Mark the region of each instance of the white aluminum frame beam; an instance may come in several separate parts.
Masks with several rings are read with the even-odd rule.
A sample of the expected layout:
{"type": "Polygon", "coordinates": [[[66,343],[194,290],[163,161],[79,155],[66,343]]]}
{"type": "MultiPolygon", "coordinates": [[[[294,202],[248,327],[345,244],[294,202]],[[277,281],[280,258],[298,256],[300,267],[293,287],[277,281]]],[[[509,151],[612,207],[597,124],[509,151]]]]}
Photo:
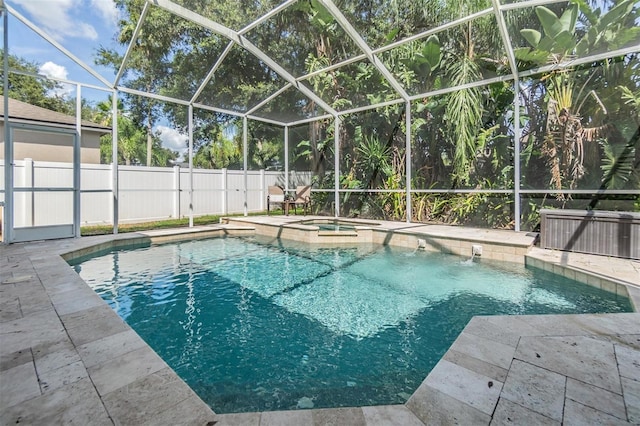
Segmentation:
{"type": "Polygon", "coordinates": [[[118,72],[114,80],[113,86],[117,86],[121,78],[125,71],[127,63],[136,42],[149,9],[149,3],[145,3],[142,10],[139,18],[133,33],[132,37],[119,68],[118,72]]]}
{"type": "Polygon", "coordinates": [[[147,0],[150,2],[182,18],[208,29],[233,41],[255,56],[286,81],[290,83],[329,113],[335,114],[336,112],[330,105],[325,102],[311,90],[296,80],[297,79],[245,37],[230,29],[168,0],[147,0]]]}
{"type": "Polygon", "coordinates": [[[288,0],[283,3],[257,19],[246,26],[238,32],[240,35],[244,35],[252,29],[279,13],[285,9],[298,2],[298,0],[288,0]]]}
{"type": "MultiPolygon", "coordinates": [[[[13,142],[11,139],[11,132],[9,124],[9,96],[3,96],[4,112],[3,110],[4,128],[4,203],[3,212],[3,224],[2,243],[9,243],[13,241],[14,215],[14,200],[13,193],[14,183],[13,178],[14,174],[13,165],[13,142]]],[[[9,94],[9,63],[8,59],[9,55],[8,34],[8,13],[6,4],[3,0],[1,12],[3,16],[3,49],[4,53],[3,62],[3,93],[9,94]]]]}
{"type": "Polygon", "coordinates": [[[388,81],[391,86],[405,101],[409,101],[409,96],[402,85],[400,84],[386,66],[372,51],[370,47],[331,0],[316,0],[325,7],[347,34],[365,54],[369,60],[377,70],[388,81]]]}
{"type": "Polygon", "coordinates": [[[222,53],[213,66],[192,97],[190,101],[193,104],[201,94],[212,78],[217,70],[228,55],[235,44],[233,41],[230,41],[227,46],[222,53]]]}
{"type": "Polygon", "coordinates": [[[514,106],[513,123],[514,137],[513,141],[514,151],[513,165],[514,181],[513,195],[514,199],[514,230],[519,233],[521,226],[521,200],[520,196],[521,174],[520,142],[521,138],[520,121],[520,88],[517,64],[511,41],[499,0],[492,0],[494,14],[498,24],[498,27],[507,56],[511,71],[514,77],[514,106]]]}

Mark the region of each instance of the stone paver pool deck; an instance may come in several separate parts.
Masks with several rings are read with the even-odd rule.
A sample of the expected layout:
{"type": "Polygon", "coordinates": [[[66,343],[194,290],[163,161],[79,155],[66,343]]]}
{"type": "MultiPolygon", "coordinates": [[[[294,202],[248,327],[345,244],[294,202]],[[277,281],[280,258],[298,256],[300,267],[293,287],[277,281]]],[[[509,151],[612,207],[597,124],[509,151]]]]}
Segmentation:
{"type": "MultiPolygon", "coordinates": [[[[117,315],[80,279],[61,256],[66,253],[86,253],[101,247],[207,236],[228,233],[253,233],[252,224],[284,225],[301,218],[276,216],[268,218],[249,218],[244,225],[225,225],[0,246],[0,425],[30,424],[161,425],[299,425],[546,424],[640,424],[640,313],[624,314],[474,317],[441,360],[404,405],[232,414],[215,414],[117,315]]],[[[611,291],[626,292],[638,312],[640,308],[640,262],[531,248],[532,235],[464,228],[380,222],[380,228],[392,230],[401,243],[412,244],[416,235],[427,240],[430,248],[456,252],[456,239],[496,246],[493,256],[521,256],[527,264],[563,274],[611,291]],[[523,245],[527,255],[519,254],[523,245]]]]}

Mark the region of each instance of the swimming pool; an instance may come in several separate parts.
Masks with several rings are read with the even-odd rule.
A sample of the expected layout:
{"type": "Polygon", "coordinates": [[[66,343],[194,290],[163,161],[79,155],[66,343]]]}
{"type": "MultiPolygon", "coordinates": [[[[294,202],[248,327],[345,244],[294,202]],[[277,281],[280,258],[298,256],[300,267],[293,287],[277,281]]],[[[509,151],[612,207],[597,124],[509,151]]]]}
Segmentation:
{"type": "Polygon", "coordinates": [[[368,245],[337,248],[317,248],[251,237],[210,239],[111,252],[95,258],[74,261],[74,268],[216,412],[223,413],[318,407],[330,407],[403,403],[419,385],[473,315],[605,312],[631,312],[629,300],[546,272],[503,264],[471,263],[454,256],[368,245]]]}

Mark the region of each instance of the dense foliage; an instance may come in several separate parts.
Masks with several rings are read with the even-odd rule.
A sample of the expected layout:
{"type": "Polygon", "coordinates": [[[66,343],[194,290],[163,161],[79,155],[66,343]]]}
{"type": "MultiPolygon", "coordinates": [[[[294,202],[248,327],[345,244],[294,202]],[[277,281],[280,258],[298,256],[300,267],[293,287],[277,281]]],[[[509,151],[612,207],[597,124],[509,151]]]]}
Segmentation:
{"type": "MultiPolygon", "coordinates": [[[[513,189],[518,179],[527,199],[521,220],[527,228],[534,226],[540,206],[584,207],[592,201],[578,193],[536,194],[534,190],[633,189],[640,188],[638,138],[640,95],[640,69],[637,52],[569,66],[572,60],[638,45],[640,41],[640,5],[632,0],[576,0],[504,11],[514,58],[509,56],[490,0],[407,1],[341,0],[334,2],[358,36],[353,38],[324,1],[299,1],[253,27],[246,27],[255,19],[279,5],[275,0],[232,2],[225,0],[182,0],[177,3],[242,34],[247,42],[243,47],[218,34],[157,7],[150,7],[137,40],[131,40],[145,2],[141,0],[118,0],[124,18],[120,24],[119,43],[133,46],[122,83],[128,87],[218,108],[214,111],[194,108],[196,167],[242,167],[242,120],[224,111],[242,113],[288,122],[326,114],[328,107],[339,112],[399,99],[398,85],[411,97],[411,129],[406,129],[406,102],[342,115],[339,127],[331,118],[289,129],[290,168],[314,171],[314,188],[334,188],[335,130],[339,131],[340,188],[347,191],[341,192],[342,214],[405,220],[407,174],[410,165],[412,220],[513,227],[513,189]],[[406,43],[396,43],[410,36],[478,12],[477,17],[406,43]],[[522,75],[517,84],[509,76],[514,66],[522,75]],[[250,52],[252,44],[267,55],[260,59],[250,52]],[[407,162],[406,134],[410,130],[411,157],[407,162]],[[295,78],[304,91],[285,86],[295,78]],[[514,163],[520,161],[521,173],[516,180],[514,163]],[[363,57],[341,66],[334,65],[357,56],[363,57]],[[376,51],[363,53],[361,41],[376,51]],[[513,107],[516,95],[521,106],[517,114],[513,107]],[[373,65],[371,57],[384,67],[383,73],[373,65]],[[514,140],[516,124],[521,129],[519,140],[514,140]],[[522,154],[514,159],[516,143],[522,154]],[[271,59],[283,68],[275,70],[271,59]]],[[[283,129],[250,120],[248,161],[251,168],[280,168],[284,162],[283,129]]],[[[186,130],[187,108],[137,96],[126,96],[125,103],[138,124],[150,130],[161,115],[168,117],[176,127],[186,130]]],[[[118,68],[124,59],[114,51],[101,49],[98,62],[118,68]]],[[[317,191],[314,206],[330,210],[333,193],[317,191]]],[[[633,196],[603,204],[611,208],[632,208],[633,196]]]]}

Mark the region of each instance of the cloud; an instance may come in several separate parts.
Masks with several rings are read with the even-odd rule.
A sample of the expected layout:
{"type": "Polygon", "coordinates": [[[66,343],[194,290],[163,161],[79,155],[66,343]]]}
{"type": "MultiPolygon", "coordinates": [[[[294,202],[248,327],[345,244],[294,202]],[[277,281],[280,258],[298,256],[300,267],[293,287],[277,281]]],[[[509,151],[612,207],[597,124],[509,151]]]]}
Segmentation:
{"type": "Polygon", "coordinates": [[[182,153],[187,149],[187,145],[188,137],[174,129],[163,125],[158,125],[154,130],[158,135],[162,143],[163,147],[182,153]]]}
{"type": "Polygon", "coordinates": [[[67,79],[68,73],[65,67],[54,63],[49,61],[40,66],[39,73],[46,75],[47,77],[51,77],[61,79],[67,79]]]}
{"type": "MultiPolygon", "coordinates": [[[[67,69],[63,66],[54,63],[49,60],[40,66],[38,72],[41,74],[51,78],[63,79],[64,80],[68,79],[68,74],[67,69]]],[[[60,88],[53,89],[52,93],[58,96],[65,97],[71,93],[73,89],[72,85],[62,83],[60,88]]]]}
{"type": "Polygon", "coordinates": [[[29,14],[32,20],[54,38],[59,41],[69,37],[98,40],[98,33],[93,25],[88,22],[88,15],[94,15],[102,21],[106,21],[112,26],[116,25],[118,17],[118,11],[112,0],[93,0],[89,3],[84,0],[13,0],[12,2],[19,6],[29,14]]]}
{"type": "Polygon", "coordinates": [[[119,17],[119,12],[113,0],[91,0],[91,5],[95,10],[99,12],[100,17],[108,21],[115,26],[117,24],[119,17]]]}

